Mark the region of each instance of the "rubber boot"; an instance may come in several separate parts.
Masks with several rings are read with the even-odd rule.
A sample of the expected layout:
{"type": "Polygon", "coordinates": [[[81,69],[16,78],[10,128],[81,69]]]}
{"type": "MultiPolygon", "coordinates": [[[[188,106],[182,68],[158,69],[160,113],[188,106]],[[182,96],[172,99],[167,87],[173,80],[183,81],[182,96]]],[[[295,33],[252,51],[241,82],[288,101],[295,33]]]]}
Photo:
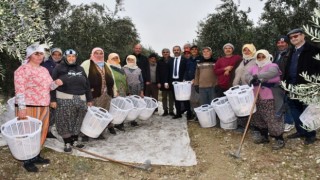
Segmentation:
{"type": "Polygon", "coordinates": [[[71,144],[73,147],[82,148],[84,147],[83,143],[82,145],[81,142],[78,141],[78,135],[73,135],[71,136],[72,140],[72,144],[71,144]]]}
{"type": "Polygon", "coordinates": [[[39,171],[37,167],[36,167],[32,161],[32,159],[28,159],[30,160],[24,160],[23,163],[23,167],[29,172],[38,172],[39,171]]]}
{"type": "Polygon", "coordinates": [[[48,159],[46,159],[40,156],[40,152],[36,157],[32,159],[33,163],[36,164],[50,164],[50,160],[48,159]]]}
{"type": "Polygon", "coordinates": [[[72,144],[72,138],[70,137],[68,138],[63,138],[65,144],[64,148],[64,152],[70,153],[72,150],[71,146],[72,144]]]}
{"type": "Polygon", "coordinates": [[[254,141],[255,144],[265,144],[270,142],[268,138],[268,129],[259,129],[260,133],[261,133],[261,137],[255,140],[254,141]]]}
{"type": "Polygon", "coordinates": [[[282,149],[285,145],[284,138],[283,140],[283,135],[279,135],[281,136],[277,136],[275,137],[276,141],[274,145],[272,147],[273,150],[277,150],[282,149]]]}

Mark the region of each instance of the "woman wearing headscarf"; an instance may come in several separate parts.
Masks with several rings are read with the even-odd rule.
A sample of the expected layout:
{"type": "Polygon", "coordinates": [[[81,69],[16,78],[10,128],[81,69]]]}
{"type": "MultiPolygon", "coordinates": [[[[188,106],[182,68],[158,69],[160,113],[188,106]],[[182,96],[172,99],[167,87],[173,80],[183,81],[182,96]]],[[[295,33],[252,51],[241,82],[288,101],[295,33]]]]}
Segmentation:
{"type": "MultiPolygon", "coordinates": [[[[49,113],[50,95],[50,91],[62,85],[63,83],[59,78],[53,81],[49,73],[46,68],[40,66],[44,58],[44,48],[37,43],[30,46],[26,49],[26,57],[25,64],[21,65],[14,73],[14,79],[16,106],[16,114],[19,119],[26,119],[26,115],[27,116],[33,117],[42,121],[41,144],[42,146],[46,139],[47,134],[49,125],[49,113]]],[[[33,164],[49,164],[51,160],[42,158],[39,153],[35,158],[23,161],[24,162],[23,167],[29,172],[37,172],[38,168],[33,164]]]]}
{"type": "MultiPolygon", "coordinates": [[[[144,82],[141,69],[137,66],[137,61],[135,56],[133,55],[128,55],[126,59],[126,64],[124,67],[124,71],[126,75],[126,78],[128,86],[129,94],[132,95],[137,95],[143,97],[144,97],[144,90],[143,92],[144,86],[144,82]]],[[[138,126],[138,123],[135,121],[131,121],[131,126],[138,126]]]]}
{"type": "Polygon", "coordinates": [[[256,60],[255,61],[256,64],[250,68],[248,73],[246,76],[246,82],[250,82],[248,83],[254,85],[254,92],[256,95],[259,84],[261,83],[261,87],[258,95],[257,104],[257,111],[254,115],[254,119],[253,123],[259,130],[262,136],[254,141],[257,144],[262,144],[269,143],[268,134],[276,139],[275,143],[272,147],[273,150],[277,150],[283,148],[285,144],[283,137],[284,126],[284,122],[282,108],[283,93],[280,87],[280,78],[281,72],[277,64],[272,63],[272,57],[267,50],[262,49],[258,51],[255,56],[256,60]]]}
{"type": "Polygon", "coordinates": [[[234,86],[239,85],[243,85],[247,84],[245,80],[245,76],[250,68],[254,65],[255,65],[255,58],[254,56],[256,52],[256,49],[254,45],[252,44],[245,44],[242,48],[243,60],[239,62],[241,63],[235,68],[235,73],[232,85],[234,86]]]}
{"type": "MultiPolygon", "coordinates": [[[[233,82],[231,79],[232,85],[230,86],[243,85],[247,85],[246,79],[245,78],[246,74],[248,74],[250,68],[255,65],[255,57],[256,49],[254,45],[252,44],[245,44],[242,48],[243,60],[236,63],[234,67],[230,73],[230,77],[233,77],[233,82]]],[[[241,131],[243,131],[248,119],[248,117],[238,117],[237,122],[238,122],[238,126],[237,131],[243,132],[241,131]]]]}
{"type": "Polygon", "coordinates": [[[59,134],[63,139],[65,144],[64,151],[67,152],[71,152],[72,150],[71,146],[81,148],[85,145],[80,144],[78,138],[83,120],[87,111],[87,106],[92,106],[92,94],[91,94],[89,81],[86,75],[84,70],[77,62],[77,53],[73,49],[69,49],[64,52],[65,59],[58,65],[55,68],[52,75],[53,79],[61,79],[64,84],[51,93],[51,107],[56,109],[56,127],[59,134]]]}
{"type": "MultiPolygon", "coordinates": [[[[111,70],[110,69],[106,64],[104,60],[104,52],[102,48],[96,47],[97,48],[93,48],[91,52],[90,59],[84,61],[81,65],[84,69],[89,80],[90,84],[90,86],[93,98],[93,103],[95,106],[103,108],[108,110],[110,106],[110,103],[111,99],[114,95],[113,91],[114,83],[111,70]]],[[[113,127],[113,124],[110,123],[108,126],[108,129],[111,134],[116,134],[116,132],[113,127]]],[[[105,139],[102,134],[97,138],[100,139],[105,139]]]]}
{"type": "MultiPolygon", "coordinates": [[[[118,54],[114,53],[110,53],[108,57],[107,64],[110,67],[115,84],[114,88],[114,92],[115,96],[119,96],[124,97],[127,95],[128,95],[128,88],[126,79],[126,75],[123,69],[120,64],[121,61],[118,54]]],[[[114,126],[114,127],[122,131],[124,131],[124,124],[122,123],[120,124],[114,126]]]]}

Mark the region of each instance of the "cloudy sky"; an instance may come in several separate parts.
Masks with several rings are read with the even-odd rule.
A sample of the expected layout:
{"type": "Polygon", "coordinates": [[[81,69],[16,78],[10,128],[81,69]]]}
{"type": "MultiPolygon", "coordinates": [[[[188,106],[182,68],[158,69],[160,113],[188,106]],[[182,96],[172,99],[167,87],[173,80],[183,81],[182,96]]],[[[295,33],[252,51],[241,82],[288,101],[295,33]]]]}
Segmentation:
{"type": "MultiPolygon", "coordinates": [[[[191,41],[196,38],[196,33],[199,21],[204,20],[208,14],[215,12],[215,8],[222,3],[220,0],[124,0],[124,7],[125,11],[118,13],[122,17],[126,16],[130,17],[138,30],[141,42],[144,47],[150,47],[159,53],[164,48],[171,48],[176,45],[182,46],[186,43],[191,41]]],[[[257,22],[263,7],[264,3],[259,0],[235,0],[236,4],[240,1],[240,9],[246,10],[250,5],[251,11],[249,18],[255,22],[257,22]]],[[[69,0],[69,3],[78,5],[84,3],[89,4],[87,3],[95,2],[100,4],[104,4],[113,11],[115,6],[115,0],[69,0]]]]}

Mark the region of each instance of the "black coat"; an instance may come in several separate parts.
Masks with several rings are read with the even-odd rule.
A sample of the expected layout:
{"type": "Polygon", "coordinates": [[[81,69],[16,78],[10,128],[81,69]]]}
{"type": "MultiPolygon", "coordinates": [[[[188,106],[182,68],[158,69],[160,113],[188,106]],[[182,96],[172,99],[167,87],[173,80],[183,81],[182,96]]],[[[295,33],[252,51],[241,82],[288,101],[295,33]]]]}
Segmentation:
{"type": "MultiPolygon", "coordinates": [[[[304,78],[299,75],[303,72],[307,72],[308,75],[320,75],[320,61],[315,59],[314,60],[314,56],[320,53],[320,49],[318,47],[314,46],[307,42],[304,43],[302,52],[301,52],[298,60],[297,71],[296,76],[297,74],[296,80],[296,84],[304,84],[308,82],[304,80],[304,78]]],[[[286,80],[286,82],[290,82],[289,71],[290,65],[291,63],[292,55],[295,50],[293,46],[289,55],[288,62],[285,69],[284,80],[286,80]]]]}
{"type": "Polygon", "coordinates": [[[171,57],[167,60],[169,61],[166,61],[162,58],[158,61],[157,66],[157,83],[160,83],[161,85],[161,86],[160,90],[162,91],[167,90],[171,90],[171,88],[167,89],[164,88],[164,84],[167,83],[169,83],[169,73],[170,75],[169,70],[169,63],[172,59],[172,57],[171,57]]]}
{"type": "MultiPolygon", "coordinates": [[[[184,76],[186,71],[186,65],[187,59],[185,59],[182,55],[181,58],[179,69],[179,77],[176,81],[182,82],[184,80],[184,76]]],[[[172,85],[173,79],[174,63],[174,58],[172,58],[169,62],[169,84],[172,85]]]]}

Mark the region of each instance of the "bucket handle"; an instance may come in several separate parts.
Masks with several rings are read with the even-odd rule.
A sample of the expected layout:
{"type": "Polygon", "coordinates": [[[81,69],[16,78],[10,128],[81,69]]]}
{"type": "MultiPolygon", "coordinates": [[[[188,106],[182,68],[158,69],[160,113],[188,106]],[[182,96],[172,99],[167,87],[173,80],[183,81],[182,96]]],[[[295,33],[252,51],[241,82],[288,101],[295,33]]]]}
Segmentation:
{"type": "Polygon", "coordinates": [[[137,95],[132,95],[134,98],[141,99],[141,97],[137,95]]]}
{"type": "Polygon", "coordinates": [[[220,99],[218,98],[216,98],[212,100],[212,102],[216,102],[220,99]]]}
{"type": "Polygon", "coordinates": [[[149,98],[156,103],[157,103],[157,100],[153,98],[149,98]]]}
{"type": "Polygon", "coordinates": [[[201,106],[202,108],[209,107],[211,105],[207,104],[205,104],[201,106]]]}
{"type": "Polygon", "coordinates": [[[132,100],[131,100],[127,98],[124,99],[129,102],[131,104],[133,104],[132,100]]]}
{"type": "Polygon", "coordinates": [[[240,86],[237,85],[237,86],[232,87],[231,90],[239,89],[240,86]]]}
{"type": "Polygon", "coordinates": [[[107,113],[107,110],[103,109],[104,108],[99,107],[99,110],[104,113],[107,113]]]}

